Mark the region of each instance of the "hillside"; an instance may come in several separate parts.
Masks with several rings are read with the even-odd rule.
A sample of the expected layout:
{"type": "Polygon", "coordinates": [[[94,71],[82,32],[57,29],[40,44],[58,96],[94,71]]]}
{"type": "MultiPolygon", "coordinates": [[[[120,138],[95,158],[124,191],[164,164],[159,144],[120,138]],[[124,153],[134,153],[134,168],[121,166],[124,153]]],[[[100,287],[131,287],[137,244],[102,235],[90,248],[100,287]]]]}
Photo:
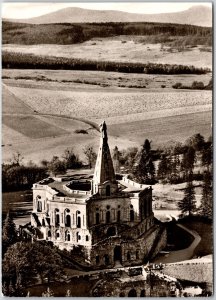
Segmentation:
{"type": "Polygon", "coordinates": [[[26,45],[37,44],[70,44],[81,43],[96,38],[100,38],[120,36],[143,36],[151,38],[151,43],[174,43],[179,40],[182,45],[212,45],[212,29],[208,27],[202,27],[190,25],[159,23],[145,23],[147,22],[139,23],[99,23],[89,24],[85,23],[69,24],[65,23],[59,24],[45,24],[37,25],[20,23],[6,22],[3,21],[2,26],[2,44],[22,44],[26,45]]]}
{"type": "Polygon", "coordinates": [[[117,19],[119,23],[120,22],[156,22],[169,23],[188,24],[202,26],[212,26],[212,13],[211,9],[201,5],[197,5],[188,9],[184,11],[171,13],[149,14],[141,14],[129,13],[120,11],[108,10],[94,10],[71,7],[66,8],[41,16],[28,19],[10,19],[9,21],[25,23],[34,24],[39,24],[62,23],[97,23],[116,22],[117,19]]]}

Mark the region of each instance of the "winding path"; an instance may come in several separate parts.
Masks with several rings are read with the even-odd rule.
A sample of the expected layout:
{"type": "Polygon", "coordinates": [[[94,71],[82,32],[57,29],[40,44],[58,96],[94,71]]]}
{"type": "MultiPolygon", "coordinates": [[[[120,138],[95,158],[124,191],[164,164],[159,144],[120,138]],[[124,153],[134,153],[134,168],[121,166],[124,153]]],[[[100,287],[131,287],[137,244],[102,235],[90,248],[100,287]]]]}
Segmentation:
{"type": "Polygon", "coordinates": [[[184,249],[175,251],[171,251],[168,255],[167,253],[164,257],[157,258],[152,262],[156,263],[172,263],[187,260],[192,258],[194,253],[194,251],[198,244],[200,243],[201,239],[201,238],[197,232],[189,229],[186,227],[180,224],[176,225],[182,228],[182,229],[186,231],[194,237],[194,239],[190,246],[184,249]]]}

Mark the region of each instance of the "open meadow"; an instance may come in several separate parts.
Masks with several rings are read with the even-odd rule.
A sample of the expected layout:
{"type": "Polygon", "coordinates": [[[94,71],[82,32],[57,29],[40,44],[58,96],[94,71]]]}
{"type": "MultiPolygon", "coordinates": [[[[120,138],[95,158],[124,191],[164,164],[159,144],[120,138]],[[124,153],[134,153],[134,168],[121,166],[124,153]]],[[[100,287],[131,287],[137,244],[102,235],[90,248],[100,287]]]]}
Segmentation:
{"type": "Polygon", "coordinates": [[[199,45],[195,47],[188,47],[184,50],[180,47],[174,48],[166,46],[162,47],[161,43],[149,44],[145,42],[145,37],[123,36],[116,36],[118,37],[106,38],[95,38],[85,42],[76,44],[66,45],[47,44],[31,45],[9,44],[2,45],[2,50],[4,51],[20,53],[30,53],[36,55],[62,57],[73,58],[78,59],[103,61],[122,62],[145,63],[152,62],[150,63],[171,64],[192,65],[196,67],[205,67],[212,68],[212,56],[211,47],[206,47],[199,45]]]}

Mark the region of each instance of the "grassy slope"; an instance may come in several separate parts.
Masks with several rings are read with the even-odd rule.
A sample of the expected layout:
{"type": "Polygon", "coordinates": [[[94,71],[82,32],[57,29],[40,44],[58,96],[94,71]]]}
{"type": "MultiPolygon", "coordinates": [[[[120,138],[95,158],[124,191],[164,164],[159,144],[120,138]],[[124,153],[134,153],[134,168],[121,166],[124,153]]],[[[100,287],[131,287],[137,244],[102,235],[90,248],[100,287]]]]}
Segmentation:
{"type": "Polygon", "coordinates": [[[167,41],[170,42],[169,36],[173,35],[178,36],[185,36],[185,40],[189,37],[189,42],[190,44],[194,36],[197,44],[198,39],[200,44],[208,44],[211,40],[211,28],[177,24],[149,23],[113,23],[91,24],[46,24],[36,25],[26,24],[7,22],[3,22],[2,26],[3,32],[2,38],[3,44],[11,43],[14,44],[24,44],[28,45],[33,44],[68,44],[79,43],[97,37],[110,37],[118,35],[163,35],[163,41],[165,36],[167,41]]]}
{"type": "Polygon", "coordinates": [[[104,39],[101,38],[94,41],[88,41],[80,44],[66,45],[56,45],[48,44],[48,41],[41,45],[23,45],[15,44],[3,45],[3,50],[10,52],[39,55],[54,57],[61,57],[86,60],[100,61],[119,62],[141,63],[145,64],[149,62],[154,63],[186,65],[193,65],[198,68],[203,67],[212,68],[212,57],[211,48],[207,48],[210,52],[203,52],[203,47],[188,48],[184,51],[179,48],[179,50],[174,49],[172,50],[168,47],[161,49],[160,44],[146,44],[140,39],[134,41],[132,36],[131,40],[126,41],[124,36],[120,38],[112,39],[108,38],[104,39]]]}

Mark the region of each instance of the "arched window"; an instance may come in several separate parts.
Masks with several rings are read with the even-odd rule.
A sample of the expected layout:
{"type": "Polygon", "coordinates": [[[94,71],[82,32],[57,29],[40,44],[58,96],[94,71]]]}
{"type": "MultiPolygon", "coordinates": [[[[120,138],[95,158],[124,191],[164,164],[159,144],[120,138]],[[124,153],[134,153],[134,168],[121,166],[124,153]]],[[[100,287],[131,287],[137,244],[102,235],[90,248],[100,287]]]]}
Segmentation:
{"type": "Polygon", "coordinates": [[[106,188],[106,196],[110,196],[110,185],[107,185],[106,188]]]}
{"type": "Polygon", "coordinates": [[[59,226],[60,222],[60,216],[59,209],[55,209],[55,226],[59,226]]]}
{"type": "Polygon", "coordinates": [[[77,228],[81,228],[81,220],[80,211],[76,211],[76,218],[77,224],[77,228]]]}
{"type": "Polygon", "coordinates": [[[65,220],[65,226],[67,227],[71,227],[71,216],[70,215],[66,215],[65,220]]]}
{"type": "Polygon", "coordinates": [[[107,211],[106,214],[106,223],[110,223],[110,211],[107,211]]]}
{"type": "Polygon", "coordinates": [[[130,210],[130,221],[133,222],[134,220],[134,210],[130,210]]]}
{"type": "Polygon", "coordinates": [[[128,250],[127,255],[127,260],[130,260],[131,258],[130,252],[128,250]]]}
{"type": "Polygon", "coordinates": [[[60,240],[60,231],[58,230],[56,230],[55,235],[56,240],[60,240]]]}
{"type": "Polygon", "coordinates": [[[81,217],[79,215],[77,218],[77,228],[81,228],[81,217]]]}
{"type": "Polygon", "coordinates": [[[39,200],[37,200],[37,212],[42,212],[42,202],[39,200]]]}
{"type": "Polygon", "coordinates": [[[70,233],[68,230],[65,232],[65,241],[70,241],[71,238],[70,233]]]}
{"type": "Polygon", "coordinates": [[[100,223],[100,219],[99,212],[97,212],[96,215],[96,224],[99,224],[100,223]]]}
{"type": "Polygon", "coordinates": [[[120,222],[121,218],[121,211],[119,209],[117,212],[117,222],[120,222]]]}

